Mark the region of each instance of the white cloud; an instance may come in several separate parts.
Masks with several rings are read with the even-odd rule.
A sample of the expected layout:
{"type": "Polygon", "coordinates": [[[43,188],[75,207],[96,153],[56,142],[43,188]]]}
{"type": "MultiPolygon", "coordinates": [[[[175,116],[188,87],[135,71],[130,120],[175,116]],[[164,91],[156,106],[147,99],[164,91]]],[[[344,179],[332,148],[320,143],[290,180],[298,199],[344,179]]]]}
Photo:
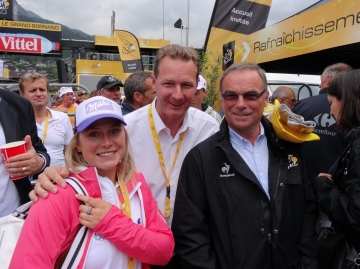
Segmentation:
{"type": "MultiPolygon", "coordinates": [[[[164,5],[165,39],[169,40],[173,43],[181,44],[181,30],[173,27],[173,25],[177,19],[181,18],[185,27],[186,24],[187,0],[133,0],[126,1],[104,0],[101,2],[93,0],[38,0],[34,1],[24,0],[18,0],[19,4],[26,9],[31,11],[46,19],[65,25],[71,28],[75,28],[91,35],[110,35],[110,19],[113,9],[116,13],[116,29],[121,29],[129,31],[140,38],[163,39],[163,1],[164,5]]],[[[204,44],[215,1],[216,0],[190,0],[189,35],[189,46],[200,48],[204,44]]],[[[319,1],[317,0],[273,0],[272,6],[270,12],[267,25],[271,25],[288,17],[319,1]]],[[[186,31],[183,29],[183,45],[185,45],[186,35],[186,31]]]]}

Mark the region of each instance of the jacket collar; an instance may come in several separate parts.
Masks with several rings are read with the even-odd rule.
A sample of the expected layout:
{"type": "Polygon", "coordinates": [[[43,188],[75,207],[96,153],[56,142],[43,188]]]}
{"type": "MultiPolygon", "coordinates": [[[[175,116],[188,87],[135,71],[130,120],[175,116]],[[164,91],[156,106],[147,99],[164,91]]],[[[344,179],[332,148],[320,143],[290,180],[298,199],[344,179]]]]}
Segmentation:
{"type": "Polygon", "coordinates": [[[320,90],[319,93],[320,94],[327,94],[328,90],[328,88],[324,88],[320,90]]]}
{"type": "MultiPolygon", "coordinates": [[[[88,193],[90,197],[97,198],[102,198],[101,189],[98,179],[98,175],[97,171],[95,167],[87,167],[89,168],[82,167],[85,168],[85,169],[77,174],[73,173],[71,176],[82,180],[82,182],[88,193]]],[[[126,183],[126,187],[128,191],[130,194],[136,185],[136,181],[135,183],[130,180],[126,183]]],[[[125,201],[124,200],[121,194],[120,197],[120,202],[121,202],[125,201]]]]}
{"type": "MultiPolygon", "coordinates": [[[[224,151],[227,156],[228,161],[232,164],[230,165],[243,176],[250,180],[260,188],[263,188],[254,174],[242,158],[238,153],[232,146],[229,136],[229,129],[228,124],[225,117],[222,122],[220,127],[220,131],[216,134],[217,138],[216,140],[215,147],[219,147],[224,151]]],[[[270,121],[263,116],[261,120],[267,140],[269,151],[269,167],[275,163],[277,163],[279,159],[284,158],[284,155],[282,155],[283,149],[281,145],[279,140],[275,134],[270,121]]],[[[276,181],[271,183],[269,179],[269,189],[270,197],[274,196],[274,192],[276,188],[272,184],[276,184],[276,181]]],[[[277,173],[277,169],[269,169],[269,173],[277,173]]],[[[275,177],[275,174],[268,174],[269,178],[275,177]]]]}
{"type": "Polygon", "coordinates": [[[254,174],[243,159],[233,147],[230,141],[229,131],[229,127],[225,117],[220,126],[220,130],[217,134],[217,140],[215,144],[215,147],[219,147],[220,148],[224,151],[227,156],[227,158],[231,165],[237,171],[254,183],[260,188],[263,188],[254,174]]]}
{"type": "MultiPolygon", "coordinates": [[[[263,116],[261,119],[261,124],[263,125],[265,134],[267,138],[268,147],[272,148],[276,148],[281,150],[283,149],[281,145],[279,140],[274,131],[271,123],[267,118],[263,116]]],[[[229,136],[229,127],[225,117],[220,126],[220,130],[218,133],[217,141],[215,146],[224,147],[232,147],[229,136]]]]}
{"type": "Polygon", "coordinates": [[[360,126],[356,127],[352,129],[346,134],[344,138],[348,141],[351,141],[352,139],[355,135],[359,135],[360,133],[360,126]]]}

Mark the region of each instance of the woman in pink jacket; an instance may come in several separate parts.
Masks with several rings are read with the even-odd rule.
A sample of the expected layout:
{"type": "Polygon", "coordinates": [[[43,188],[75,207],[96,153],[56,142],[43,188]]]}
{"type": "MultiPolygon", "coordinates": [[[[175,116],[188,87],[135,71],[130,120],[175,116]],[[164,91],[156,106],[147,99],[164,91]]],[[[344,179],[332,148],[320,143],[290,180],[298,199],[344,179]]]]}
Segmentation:
{"type": "Polygon", "coordinates": [[[51,195],[45,200],[41,199],[32,206],[23,228],[9,268],[52,268],[60,266],[66,255],[79,229],[82,225],[89,228],[89,232],[84,244],[84,250],[78,262],[72,268],[96,269],[101,268],[117,268],[140,269],[149,268],[149,264],[166,265],[171,258],[174,246],[173,236],[160,211],[142,175],[134,172],[134,166],[128,151],[128,137],[124,127],[125,123],[119,105],[109,99],[98,96],[85,101],[78,106],[75,114],[77,132],[68,146],[65,156],[67,165],[73,172],[71,176],[79,179],[90,196],[79,195],[68,183],[65,189],[60,188],[59,195],[51,195]]]}

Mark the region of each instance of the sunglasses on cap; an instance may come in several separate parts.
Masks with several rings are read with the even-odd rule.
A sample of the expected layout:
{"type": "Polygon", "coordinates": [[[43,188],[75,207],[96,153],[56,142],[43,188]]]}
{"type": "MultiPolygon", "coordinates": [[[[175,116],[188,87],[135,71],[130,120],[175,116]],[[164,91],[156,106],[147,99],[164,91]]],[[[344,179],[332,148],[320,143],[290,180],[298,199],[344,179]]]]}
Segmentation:
{"type": "Polygon", "coordinates": [[[46,78],[45,76],[39,73],[35,72],[28,72],[30,73],[25,73],[21,78],[21,79],[25,79],[31,77],[35,77],[35,78],[39,77],[46,78]]]}
{"type": "Polygon", "coordinates": [[[259,93],[253,92],[248,92],[243,94],[239,94],[232,92],[221,94],[222,98],[226,101],[236,101],[238,100],[240,95],[242,95],[245,101],[255,101],[259,99],[260,97],[264,95],[264,93],[268,90],[265,90],[259,93]]]}

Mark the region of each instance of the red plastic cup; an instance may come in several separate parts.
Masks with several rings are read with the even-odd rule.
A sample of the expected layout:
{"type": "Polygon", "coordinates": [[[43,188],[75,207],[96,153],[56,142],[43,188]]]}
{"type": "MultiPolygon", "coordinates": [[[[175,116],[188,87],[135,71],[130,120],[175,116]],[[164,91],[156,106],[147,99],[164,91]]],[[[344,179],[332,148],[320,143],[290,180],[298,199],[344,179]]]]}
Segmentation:
{"type": "MultiPolygon", "coordinates": [[[[15,141],[17,142],[13,142],[5,144],[1,146],[0,147],[1,152],[5,163],[7,163],[9,158],[16,156],[20,154],[26,153],[25,145],[25,141],[15,141]]],[[[17,179],[21,178],[21,176],[19,177],[18,175],[18,177],[10,175],[10,178],[13,179],[17,179]]]]}

